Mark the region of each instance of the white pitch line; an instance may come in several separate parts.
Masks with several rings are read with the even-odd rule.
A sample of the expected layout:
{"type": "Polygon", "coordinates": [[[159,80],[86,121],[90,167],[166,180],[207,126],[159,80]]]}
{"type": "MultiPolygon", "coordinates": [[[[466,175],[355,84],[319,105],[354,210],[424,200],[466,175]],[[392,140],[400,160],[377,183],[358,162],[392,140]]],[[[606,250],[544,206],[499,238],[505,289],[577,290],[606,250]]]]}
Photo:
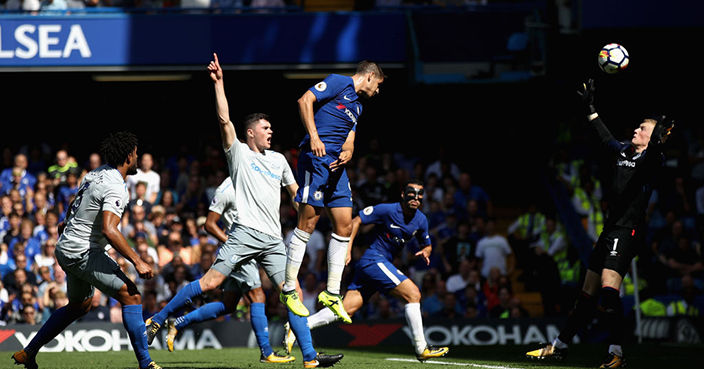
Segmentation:
{"type": "MultiPolygon", "coordinates": [[[[477,368],[492,369],[523,369],[521,368],[505,366],[486,365],[470,363],[449,362],[435,361],[426,361],[423,363],[430,364],[450,365],[461,366],[468,366],[477,368]]],[[[413,359],[395,358],[387,358],[386,360],[390,361],[409,362],[416,362],[418,361],[413,359]]]]}

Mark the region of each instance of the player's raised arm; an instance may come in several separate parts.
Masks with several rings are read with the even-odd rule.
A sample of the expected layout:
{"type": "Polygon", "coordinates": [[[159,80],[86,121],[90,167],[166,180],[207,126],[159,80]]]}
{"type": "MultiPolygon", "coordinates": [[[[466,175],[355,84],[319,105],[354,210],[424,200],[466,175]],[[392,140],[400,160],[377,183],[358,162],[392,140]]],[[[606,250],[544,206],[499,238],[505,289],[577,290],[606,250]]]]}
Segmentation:
{"type": "Polygon", "coordinates": [[[310,138],[310,142],[311,150],[318,158],[326,155],[325,145],[321,140],[318,134],[314,118],[314,104],[317,100],[315,94],[308,89],[298,101],[299,113],[302,122],[310,138]]]}
{"type": "Polygon", "coordinates": [[[229,116],[229,107],[224,89],[223,72],[218,59],[217,54],[213,54],[214,60],[210,62],[207,68],[211,78],[214,83],[216,102],[216,111],[221,133],[223,146],[224,149],[228,150],[237,139],[236,132],[229,116]]]}

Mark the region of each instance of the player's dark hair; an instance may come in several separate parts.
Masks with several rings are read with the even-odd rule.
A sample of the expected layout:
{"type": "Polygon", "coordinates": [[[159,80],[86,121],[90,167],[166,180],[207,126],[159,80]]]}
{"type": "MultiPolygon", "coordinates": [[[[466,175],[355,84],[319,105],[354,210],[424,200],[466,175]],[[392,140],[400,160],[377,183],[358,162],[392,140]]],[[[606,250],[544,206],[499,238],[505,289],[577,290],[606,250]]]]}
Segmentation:
{"type": "Polygon", "coordinates": [[[269,116],[267,114],[263,113],[253,113],[245,117],[244,122],[244,129],[247,130],[251,128],[260,120],[269,120],[269,116]]]}
{"type": "Polygon", "coordinates": [[[132,153],[139,143],[136,135],[130,132],[123,131],[121,132],[113,133],[103,140],[100,149],[100,154],[105,160],[107,164],[115,167],[124,163],[130,153],[132,153]]]}
{"type": "Polygon", "coordinates": [[[356,72],[356,74],[361,74],[374,73],[378,77],[382,79],[386,79],[388,77],[384,73],[382,69],[376,62],[366,60],[362,60],[358,65],[356,72]]]}
{"type": "Polygon", "coordinates": [[[412,179],[414,180],[409,180],[406,185],[406,187],[411,185],[415,185],[419,186],[424,187],[424,183],[421,180],[417,179],[412,179]]]}

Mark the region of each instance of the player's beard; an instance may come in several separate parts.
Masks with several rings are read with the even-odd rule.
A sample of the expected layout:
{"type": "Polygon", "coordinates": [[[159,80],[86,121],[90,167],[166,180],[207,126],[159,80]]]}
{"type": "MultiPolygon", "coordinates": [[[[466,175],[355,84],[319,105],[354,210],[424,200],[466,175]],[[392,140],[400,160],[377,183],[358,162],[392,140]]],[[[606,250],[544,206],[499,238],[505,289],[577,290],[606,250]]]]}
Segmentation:
{"type": "Polygon", "coordinates": [[[134,165],[129,167],[127,173],[127,175],[132,175],[137,174],[137,167],[136,162],[134,165]]]}

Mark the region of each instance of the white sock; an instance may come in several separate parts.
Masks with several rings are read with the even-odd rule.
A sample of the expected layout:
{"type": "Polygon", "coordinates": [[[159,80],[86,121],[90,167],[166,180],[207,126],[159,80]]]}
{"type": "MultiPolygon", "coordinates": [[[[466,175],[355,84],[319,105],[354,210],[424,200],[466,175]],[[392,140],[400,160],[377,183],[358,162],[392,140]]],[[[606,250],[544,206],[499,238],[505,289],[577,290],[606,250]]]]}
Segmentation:
{"type": "Polygon", "coordinates": [[[417,354],[421,354],[425,349],[427,345],[424,334],[423,324],[420,303],[407,303],[405,306],[405,314],[407,322],[411,330],[416,351],[417,354]]]}
{"type": "Polygon", "coordinates": [[[349,245],[350,237],[343,237],[336,234],[332,233],[328,249],[328,274],[327,291],[334,294],[339,294],[340,290],[341,280],[345,265],[345,261],[347,254],[347,249],[349,245]]]}
{"type": "Polygon", "coordinates": [[[285,281],[282,290],[285,292],[295,290],[299,271],[306,251],[306,245],[311,236],[311,234],[302,230],[295,228],[290,242],[288,246],[287,255],[287,260],[285,272],[285,281]]]}
{"type": "Polygon", "coordinates": [[[620,357],[623,357],[623,351],[621,345],[610,345],[608,350],[610,354],[611,353],[612,353],[620,357]]]}
{"type": "Polygon", "coordinates": [[[329,308],[325,308],[312,315],[307,318],[309,328],[312,329],[329,324],[339,319],[329,308]]]}
{"type": "Polygon", "coordinates": [[[568,344],[565,343],[560,340],[556,337],[552,343],[553,346],[559,349],[563,349],[568,347],[568,344]]]}

